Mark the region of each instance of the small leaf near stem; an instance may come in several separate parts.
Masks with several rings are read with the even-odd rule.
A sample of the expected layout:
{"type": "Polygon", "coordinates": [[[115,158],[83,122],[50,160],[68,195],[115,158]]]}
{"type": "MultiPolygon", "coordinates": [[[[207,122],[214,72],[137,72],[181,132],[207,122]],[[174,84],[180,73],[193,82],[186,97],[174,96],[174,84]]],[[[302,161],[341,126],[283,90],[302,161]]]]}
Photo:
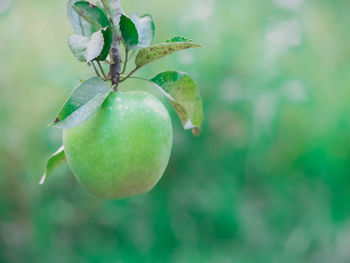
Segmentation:
{"type": "Polygon", "coordinates": [[[119,25],[122,38],[124,41],[129,50],[131,50],[137,48],[139,42],[139,38],[138,31],[135,24],[133,22],[126,14],[122,14],[119,25]]]}
{"type": "Polygon", "coordinates": [[[140,47],[144,48],[149,46],[152,42],[154,38],[155,32],[155,27],[152,16],[148,14],[144,15],[145,16],[140,17],[133,13],[133,14],[130,15],[130,18],[134,24],[137,30],[138,34],[138,47],[140,47]]]}
{"type": "Polygon", "coordinates": [[[104,12],[98,7],[87,2],[83,1],[78,1],[80,2],[76,2],[73,6],[73,9],[82,17],[88,22],[89,22],[94,30],[97,31],[102,28],[104,28],[110,26],[110,23],[104,12]]]}
{"type": "Polygon", "coordinates": [[[101,53],[103,49],[104,45],[104,38],[103,33],[104,29],[102,29],[94,33],[89,37],[86,37],[78,35],[69,35],[67,40],[69,48],[77,59],[82,62],[89,62],[97,58],[101,53]]]}
{"type": "MultiPolygon", "coordinates": [[[[97,60],[101,60],[101,61],[105,60],[109,53],[113,39],[111,24],[107,17],[102,9],[85,1],[79,1],[74,3],[72,7],[75,12],[81,17],[80,21],[86,22],[90,25],[93,32],[101,31],[103,40],[103,46],[98,55],[99,56],[93,59],[97,60]]],[[[75,36],[75,43],[78,39],[75,36]]],[[[81,42],[83,39],[81,36],[81,42]]],[[[89,35],[85,37],[89,37],[89,35]]]]}

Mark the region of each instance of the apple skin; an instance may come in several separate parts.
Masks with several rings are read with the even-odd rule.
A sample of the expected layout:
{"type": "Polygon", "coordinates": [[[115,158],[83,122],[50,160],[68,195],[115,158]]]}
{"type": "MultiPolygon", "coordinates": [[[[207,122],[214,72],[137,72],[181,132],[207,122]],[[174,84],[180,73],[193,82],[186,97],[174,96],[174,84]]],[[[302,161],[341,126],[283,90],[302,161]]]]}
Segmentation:
{"type": "Polygon", "coordinates": [[[88,120],[79,126],[63,131],[63,142],[67,160],[76,178],[89,192],[98,197],[106,199],[117,199],[145,193],[152,189],[159,180],[164,172],[168,163],[172,146],[172,126],[168,111],[158,99],[149,93],[137,91],[127,92],[118,91],[110,94],[97,112],[88,120]]]}

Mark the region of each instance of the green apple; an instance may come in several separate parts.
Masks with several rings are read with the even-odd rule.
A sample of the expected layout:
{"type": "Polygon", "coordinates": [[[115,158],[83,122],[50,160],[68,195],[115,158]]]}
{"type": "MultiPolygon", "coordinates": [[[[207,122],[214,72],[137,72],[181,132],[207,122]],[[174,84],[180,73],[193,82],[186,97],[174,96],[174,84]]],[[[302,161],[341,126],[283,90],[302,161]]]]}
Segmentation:
{"type": "Polygon", "coordinates": [[[172,126],[168,111],[158,99],[149,93],[137,91],[129,92],[122,92],[118,91],[110,94],[100,108],[89,120],[78,126],[63,131],[63,142],[67,160],[76,178],[88,191],[96,196],[108,199],[119,198],[146,193],[158,182],[164,172],[169,160],[172,144],[172,126]]]}

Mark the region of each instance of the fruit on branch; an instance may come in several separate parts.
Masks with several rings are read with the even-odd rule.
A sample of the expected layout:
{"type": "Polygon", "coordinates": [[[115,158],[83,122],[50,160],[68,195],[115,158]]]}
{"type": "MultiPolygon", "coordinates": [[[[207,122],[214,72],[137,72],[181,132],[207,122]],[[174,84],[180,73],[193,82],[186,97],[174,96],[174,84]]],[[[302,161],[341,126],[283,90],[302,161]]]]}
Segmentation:
{"type": "Polygon", "coordinates": [[[67,160],[77,179],[89,192],[99,197],[108,199],[113,198],[120,198],[149,192],[161,177],[168,163],[172,145],[172,126],[168,112],[161,102],[151,94],[138,91],[124,92],[111,93],[104,102],[99,110],[88,120],[82,124],[71,129],[63,130],[63,137],[64,149],[67,160]]]}
{"type": "Polygon", "coordinates": [[[197,84],[187,73],[179,71],[163,71],[151,79],[132,75],[144,66],[175,52],[190,48],[202,47],[199,43],[185,37],[177,36],[158,44],[152,44],[155,32],[155,26],[151,15],[138,16],[134,13],[129,16],[122,12],[120,0],[100,0],[94,5],[87,1],[68,0],[67,9],[70,22],[76,34],[68,36],[68,44],[75,57],[80,61],[92,65],[97,76],[86,80],[73,90],[51,125],[57,128],[63,129],[63,146],[49,158],[40,184],[44,183],[46,178],[50,176],[56,167],[64,163],[68,162],[78,181],[90,192],[99,197],[108,199],[121,198],[144,193],[152,189],[161,177],[168,163],[172,144],[172,127],[168,112],[160,101],[151,94],[139,91],[129,92],[121,92],[118,88],[121,83],[132,77],[150,82],[167,98],[179,117],[185,130],[191,130],[195,137],[199,134],[203,120],[203,104],[197,84]],[[129,51],[135,51],[134,68],[127,72],[127,65],[134,53],[129,51]],[[105,61],[111,70],[106,74],[102,65],[105,61]],[[124,49],[124,62],[121,58],[121,46],[124,49]]]}

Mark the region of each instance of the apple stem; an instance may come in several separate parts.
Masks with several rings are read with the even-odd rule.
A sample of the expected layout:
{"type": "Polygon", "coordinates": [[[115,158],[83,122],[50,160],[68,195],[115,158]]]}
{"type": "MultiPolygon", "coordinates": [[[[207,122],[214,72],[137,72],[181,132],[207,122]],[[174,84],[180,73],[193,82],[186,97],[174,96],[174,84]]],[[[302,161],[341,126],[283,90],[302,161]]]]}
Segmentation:
{"type": "MultiPolygon", "coordinates": [[[[118,90],[118,86],[120,81],[121,67],[121,61],[122,61],[120,52],[119,47],[119,37],[117,32],[114,26],[113,25],[114,30],[113,35],[113,41],[110,56],[111,54],[111,59],[113,62],[110,66],[110,73],[111,81],[114,86],[114,91],[117,92],[118,90]]],[[[114,23],[111,20],[112,24],[114,23]]]]}

